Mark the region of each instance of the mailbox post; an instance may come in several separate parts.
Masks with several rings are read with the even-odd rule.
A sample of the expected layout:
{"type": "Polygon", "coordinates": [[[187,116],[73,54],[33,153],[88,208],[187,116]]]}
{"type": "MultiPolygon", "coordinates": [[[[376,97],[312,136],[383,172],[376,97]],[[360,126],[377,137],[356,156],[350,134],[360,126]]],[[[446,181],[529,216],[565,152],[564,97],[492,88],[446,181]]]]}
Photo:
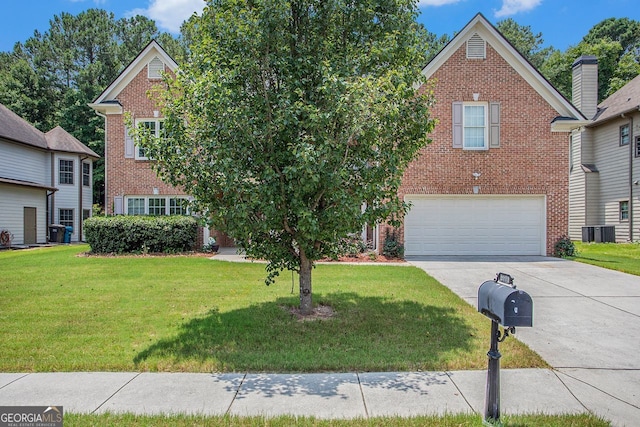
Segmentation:
{"type": "Polygon", "coordinates": [[[478,290],[478,311],[492,320],[490,349],[488,353],[488,366],[485,403],[485,409],[483,424],[492,426],[500,425],[500,361],[501,355],[498,348],[499,342],[504,341],[509,334],[515,334],[515,326],[532,327],[533,304],[530,296],[525,291],[517,290],[513,282],[513,277],[504,273],[498,273],[494,280],[484,282],[478,290]],[[504,333],[500,332],[499,325],[503,325],[504,333]]]}

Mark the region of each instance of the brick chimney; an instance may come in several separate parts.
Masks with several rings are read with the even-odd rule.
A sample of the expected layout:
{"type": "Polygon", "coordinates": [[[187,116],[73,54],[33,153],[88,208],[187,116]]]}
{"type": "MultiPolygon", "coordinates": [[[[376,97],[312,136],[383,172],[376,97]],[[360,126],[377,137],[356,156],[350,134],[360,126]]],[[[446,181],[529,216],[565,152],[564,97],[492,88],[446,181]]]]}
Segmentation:
{"type": "Polygon", "coordinates": [[[573,71],[572,76],[572,102],[584,115],[588,119],[593,119],[597,112],[598,96],[598,62],[596,57],[592,55],[584,55],[575,60],[572,66],[573,71]]]}

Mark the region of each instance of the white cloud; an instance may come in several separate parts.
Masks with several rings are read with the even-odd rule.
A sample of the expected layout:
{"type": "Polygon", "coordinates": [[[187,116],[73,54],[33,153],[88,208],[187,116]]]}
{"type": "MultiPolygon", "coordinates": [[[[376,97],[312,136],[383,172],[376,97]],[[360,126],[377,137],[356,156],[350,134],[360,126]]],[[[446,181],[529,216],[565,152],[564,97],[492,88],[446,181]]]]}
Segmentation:
{"type": "Polygon", "coordinates": [[[525,12],[529,11],[533,9],[541,4],[542,0],[503,0],[502,8],[495,12],[495,17],[499,18],[501,17],[510,16],[520,12],[525,12]]]}
{"type": "Polygon", "coordinates": [[[462,0],[419,0],[418,2],[418,6],[441,6],[449,4],[453,4],[457,3],[462,0]]]}
{"type": "Polygon", "coordinates": [[[194,12],[200,14],[205,6],[205,0],[151,0],[148,9],[135,9],[127,13],[128,16],[143,15],[154,20],[160,29],[176,34],[180,32],[180,27],[184,21],[188,19],[194,12]]]}

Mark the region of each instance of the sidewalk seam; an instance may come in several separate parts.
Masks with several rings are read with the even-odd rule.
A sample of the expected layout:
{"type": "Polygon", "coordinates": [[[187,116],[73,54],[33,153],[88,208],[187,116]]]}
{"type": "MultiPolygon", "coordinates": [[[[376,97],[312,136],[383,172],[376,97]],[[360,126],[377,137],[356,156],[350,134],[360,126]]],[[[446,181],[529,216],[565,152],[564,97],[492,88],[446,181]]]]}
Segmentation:
{"type": "Polygon", "coordinates": [[[367,419],[370,418],[365,398],[364,393],[358,372],[355,373],[358,381],[358,384],[365,412],[365,416],[367,419]]]}
{"type": "Polygon", "coordinates": [[[91,414],[94,414],[103,406],[110,400],[125,387],[141,375],[139,371],[135,376],[125,383],[106,399],[92,411],[91,410],[91,414]]]}
{"type": "Polygon", "coordinates": [[[248,374],[248,373],[245,372],[240,383],[236,389],[236,390],[230,403],[225,412],[225,415],[229,415],[232,407],[238,395],[240,390],[244,383],[248,374]]]}
{"type": "Polygon", "coordinates": [[[584,408],[591,413],[594,413],[582,403],[569,388],[565,383],[559,376],[558,373],[565,375],[570,378],[596,390],[610,397],[615,400],[633,407],[640,410],[640,406],[624,400],[620,398],[615,396],[610,393],[583,380],[575,377],[563,371],[554,369],[553,371],[556,376],[569,391],[584,408]]]}
{"type": "Polygon", "coordinates": [[[462,391],[458,386],[454,380],[451,374],[451,371],[446,371],[445,373],[448,377],[451,382],[458,391],[460,395],[471,410],[472,412],[477,414],[479,412],[476,412],[462,391]]]}
{"type": "Polygon", "coordinates": [[[32,374],[28,373],[27,373],[15,379],[6,384],[1,387],[0,386],[0,390],[5,389],[3,388],[7,387],[12,384],[32,374]]]}

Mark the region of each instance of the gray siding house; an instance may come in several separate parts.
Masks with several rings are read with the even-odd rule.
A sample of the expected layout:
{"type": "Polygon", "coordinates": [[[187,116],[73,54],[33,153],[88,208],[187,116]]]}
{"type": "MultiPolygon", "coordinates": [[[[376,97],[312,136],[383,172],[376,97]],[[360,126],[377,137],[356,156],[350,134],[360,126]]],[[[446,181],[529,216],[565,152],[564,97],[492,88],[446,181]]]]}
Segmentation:
{"type": "Polygon", "coordinates": [[[570,190],[569,211],[569,237],[574,240],[627,242],[640,240],[640,75],[598,105],[598,82],[597,59],[592,56],[583,56],[574,62],[573,75],[573,102],[590,121],[571,124],[569,186],[570,190]]]}
{"type": "Polygon", "coordinates": [[[48,229],[50,224],[61,224],[73,227],[72,241],[83,240],[82,220],[92,214],[92,184],[93,161],[99,158],[99,156],[59,126],[45,134],[41,132],[0,103],[0,233],[13,236],[10,245],[26,245],[48,242],[48,229]]]}

